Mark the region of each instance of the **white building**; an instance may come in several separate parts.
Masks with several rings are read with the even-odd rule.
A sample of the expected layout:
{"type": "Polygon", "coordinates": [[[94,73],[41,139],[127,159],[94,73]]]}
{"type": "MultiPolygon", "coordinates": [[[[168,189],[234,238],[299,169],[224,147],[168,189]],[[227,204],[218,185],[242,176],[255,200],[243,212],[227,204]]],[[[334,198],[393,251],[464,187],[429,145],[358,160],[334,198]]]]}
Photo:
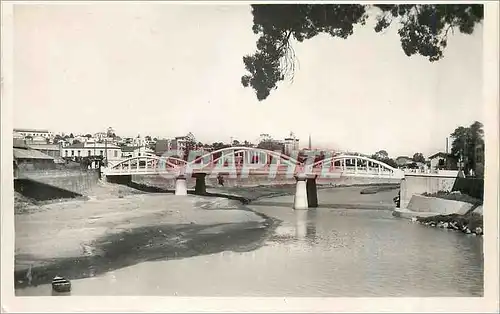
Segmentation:
{"type": "Polygon", "coordinates": [[[62,148],[62,157],[69,158],[81,158],[86,157],[101,156],[105,158],[110,163],[119,161],[122,157],[121,148],[115,145],[106,143],[87,142],[67,146],[62,148]]]}
{"type": "Polygon", "coordinates": [[[172,144],[170,149],[183,151],[185,150],[187,146],[188,138],[187,136],[178,136],[180,137],[175,137],[171,142],[172,144]]]}
{"type": "Polygon", "coordinates": [[[299,149],[299,139],[295,137],[295,135],[291,132],[289,137],[286,137],[284,140],[284,153],[290,156],[293,151],[298,151],[299,149]]]}
{"type": "Polygon", "coordinates": [[[151,149],[145,146],[123,146],[121,149],[121,157],[124,158],[140,157],[149,154],[154,154],[154,150],[151,149]]]}
{"type": "Polygon", "coordinates": [[[54,137],[53,133],[47,130],[29,129],[14,129],[13,131],[16,133],[18,133],[25,137],[28,136],[33,137],[31,138],[40,137],[49,138],[49,139],[54,137]]]}

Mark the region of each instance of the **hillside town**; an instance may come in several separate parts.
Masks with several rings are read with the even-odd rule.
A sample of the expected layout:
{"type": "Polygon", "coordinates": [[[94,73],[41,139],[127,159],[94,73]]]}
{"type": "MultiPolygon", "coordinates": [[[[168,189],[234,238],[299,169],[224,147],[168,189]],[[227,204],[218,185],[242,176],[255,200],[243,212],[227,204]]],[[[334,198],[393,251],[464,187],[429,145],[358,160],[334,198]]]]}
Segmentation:
{"type": "MultiPolygon", "coordinates": [[[[311,135],[309,137],[307,146],[300,146],[300,141],[293,132],[281,140],[275,139],[270,134],[260,134],[255,144],[246,140],[241,142],[232,138],[230,142],[200,143],[191,132],[187,134],[170,138],[153,137],[149,135],[132,137],[124,137],[117,135],[113,127],[108,127],[105,132],[78,134],[55,133],[44,129],[13,129],[14,169],[34,170],[39,169],[51,169],[57,167],[79,167],[90,168],[97,164],[111,165],[128,158],[150,155],[161,156],[170,151],[184,152],[184,158],[188,157],[186,153],[192,150],[208,152],[230,147],[255,147],[268,150],[277,151],[289,156],[294,152],[299,152],[298,160],[305,160],[307,152],[313,150],[311,135]]],[[[350,155],[367,157],[382,161],[391,166],[409,172],[421,172],[425,173],[450,170],[462,170],[465,164],[463,160],[458,159],[448,151],[449,144],[447,138],[445,150],[426,157],[421,153],[416,153],[412,156],[399,156],[392,158],[384,149],[370,155],[357,152],[350,152],[327,149],[319,150],[316,159],[321,160],[326,155],[350,155]]],[[[484,155],[484,142],[480,141],[475,147],[474,156],[474,166],[468,168],[465,174],[482,176],[484,155]]]]}

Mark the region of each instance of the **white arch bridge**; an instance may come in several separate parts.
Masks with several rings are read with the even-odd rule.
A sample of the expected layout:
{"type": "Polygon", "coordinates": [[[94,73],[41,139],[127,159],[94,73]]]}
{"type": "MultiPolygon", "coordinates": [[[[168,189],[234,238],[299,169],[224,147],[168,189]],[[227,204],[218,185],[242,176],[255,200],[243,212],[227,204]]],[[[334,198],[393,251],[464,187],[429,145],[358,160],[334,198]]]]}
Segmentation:
{"type": "Polygon", "coordinates": [[[105,168],[101,169],[103,175],[108,176],[133,175],[163,175],[172,177],[199,173],[208,174],[223,174],[243,176],[264,175],[270,177],[281,175],[292,177],[298,174],[313,175],[322,178],[337,178],[341,176],[378,177],[403,178],[403,172],[377,160],[361,156],[349,155],[341,155],[324,158],[313,156],[301,161],[296,158],[291,157],[272,151],[262,149],[245,147],[231,147],[210,152],[200,156],[193,156],[189,162],[174,156],[160,156],[150,155],[128,158],[105,168]]]}
{"type": "Polygon", "coordinates": [[[234,178],[238,177],[243,178],[250,176],[266,176],[270,179],[281,177],[296,179],[296,191],[294,203],[294,209],[306,209],[310,207],[317,207],[317,196],[316,179],[331,180],[343,177],[386,178],[395,179],[401,179],[405,176],[403,172],[377,160],[361,156],[347,155],[341,155],[328,157],[311,155],[306,158],[295,158],[276,152],[257,148],[243,147],[230,147],[203,154],[190,156],[189,162],[174,156],[162,156],[148,155],[130,158],[101,169],[102,178],[110,181],[124,183],[131,182],[132,175],[160,175],[168,178],[175,179],[175,195],[187,195],[186,177],[190,176],[196,178],[195,194],[206,194],[205,176],[227,175],[234,178]]]}

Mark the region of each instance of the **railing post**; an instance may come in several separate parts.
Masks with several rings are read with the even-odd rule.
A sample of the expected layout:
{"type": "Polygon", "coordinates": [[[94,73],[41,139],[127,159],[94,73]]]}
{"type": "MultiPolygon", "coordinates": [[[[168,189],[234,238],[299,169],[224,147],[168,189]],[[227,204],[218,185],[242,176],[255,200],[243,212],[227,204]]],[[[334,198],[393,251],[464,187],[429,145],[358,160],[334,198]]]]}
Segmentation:
{"type": "Polygon", "coordinates": [[[356,157],[354,160],[355,165],[355,169],[354,173],[357,174],[358,172],[358,160],[356,157]]]}

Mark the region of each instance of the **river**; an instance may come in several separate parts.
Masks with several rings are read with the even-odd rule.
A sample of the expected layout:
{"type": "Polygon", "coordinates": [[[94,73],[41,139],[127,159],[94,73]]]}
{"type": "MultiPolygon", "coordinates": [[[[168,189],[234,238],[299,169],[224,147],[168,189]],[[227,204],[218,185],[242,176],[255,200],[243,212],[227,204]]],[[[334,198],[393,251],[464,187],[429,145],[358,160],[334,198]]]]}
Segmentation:
{"type": "MultiPolygon", "coordinates": [[[[105,295],[178,296],[333,297],[436,297],[483,296],[483,238],[442,229],[428,227],[393,217],[388,207],[397,190],[369,195],[359,195],[359,189],[336,189],[319,191],[320,208],[304,211],[292,211],[293,196],[282,196],[255,201],[245,206],[254,211],[281,221],[271,234],[266,237],[260,247],[246,252],[223,251],[218,253],[178,259],[143,262],[87,278],[72,280],[72,295],[105,295]],[[348,206],[344,200],[355,196],[358,200],[355,206],[348,206]]],[[[35,295],[51,295],[50,285],[43,284],[15,290],[18,296],[35,295]]]]}

